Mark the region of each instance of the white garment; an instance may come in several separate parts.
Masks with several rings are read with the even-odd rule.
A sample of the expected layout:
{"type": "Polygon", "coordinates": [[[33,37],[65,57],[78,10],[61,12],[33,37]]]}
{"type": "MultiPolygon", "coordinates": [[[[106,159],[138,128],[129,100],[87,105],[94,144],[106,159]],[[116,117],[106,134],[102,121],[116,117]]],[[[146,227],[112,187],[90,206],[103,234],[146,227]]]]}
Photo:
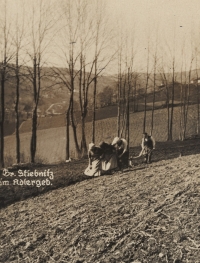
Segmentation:
{"type": "Polygon", "coordinates": [[[117,158],[116,154],[113,154],[109,157],[111,158],[107,161],[103,159],[102,162],[102,169],[103,171],[107,171],[117,168],[118,164],[117,162],[117,158]]]}
{"type": "Polygon", "coordinates": [[[123,138],[115,137],[112,143],[112,145],[116,145],[117,144],[121,141],[121,145],[119,147],[118,145],[118,150],[123,149],[123,153],[127,151],[128,145],[127,141],[123,138]]]}
{"type": "Polygon", "coordinates": [[[90,166],[89,164],[88,166],[85,170],[84,173],[85,175],[90,176],[100,176],[101,174],[101,161],[97,159],[97,160],[92,161],[92,165],[90,166]]]}

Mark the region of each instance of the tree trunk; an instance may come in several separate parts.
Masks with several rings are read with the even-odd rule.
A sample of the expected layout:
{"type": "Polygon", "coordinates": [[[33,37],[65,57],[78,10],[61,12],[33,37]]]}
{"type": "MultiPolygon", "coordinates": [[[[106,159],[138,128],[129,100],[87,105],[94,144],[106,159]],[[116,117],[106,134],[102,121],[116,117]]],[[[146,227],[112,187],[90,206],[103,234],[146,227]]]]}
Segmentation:
{"type": "Polygon", "coordinates": [[[81,128],[81,135],[82,133],[81,140],[81,153],[82,157],[86,156],[87,154],[87,146],[86,142],[85,129],[85,118],[83,115],[81,118],[82,127],[81,128]]]}
{"type": "Polygon", "coordinates": [[[175,81],[175,61],[173,57],[173,66],[172,71],[173,69],[172,76],[172,84],[171,99],[171,109],[170,120],[169,135],[169,140],[172,140],[173,138],[173,125],[174,109],[174,97],[175,81]]]}
{"type": "Polygon", "coordinates": [[[171,106],[171,110],[170,119],[169,134],[169,140],[172,140],[173,138],[173,122],[174,108],[174,82],[173,80],[172,87],[172,91],[171,106]]]}
{"type": "Polygon", "coordinates": [[[187,87],[187,98],[185,111],[184,115],[185,114],[184,128],[183,133],[183,139],[187,138],[186,137],[186,131],[187,125],[188,115],[189,105],[190,91],[190,84],[188,84],[187,87]]]}
{"type": "Polygon", "coordinates": [[[183,128],[183,120],[182,122],[183,116],[183,91],[182,76],[181,79],[181,88],[180,103],[180,128],[179,128],[180,130],[179,134],[179,138],[182,142],[183,138],[182,130],[183,128]]]}
{"type": "Polygon", "coordinates": [[[118,106],[117,121],[117,134],[119,138],[120,136],[120,123],[121,119],[120,121],[121,107],[121,74],[118,78],[118,106]]]}
{"type": "Polygon", "coordinates": [[[151,125],[150,135],[153,135],[154,121],[154,117],[155,103],[155,93],[156,79],[156,75],[154,71],[154,80],[153,95],[153,99],[152,108],[151,125]]]}
{"type": "Polygon", "coordinates": [[[96,112],[96,95],[97,83],[97,79],[95,76],[94,80],[94,84],[93,99],[93,111],[92,126],[92,142],[95,143],[95,128],[96,112]]]}
{"type": "Polygon", "coordinates": [[[81,151],[81,156],[83,157],[87,155],[87,149],[85,131],[85,119],[87,115],[88,97],[88,92],[89,84],[86,85],[86,76],[85,63],[85,59],[84,61],[83,56],[81,53],[80,61],[80,65],[79,82],[79,101],[81,112],[81,147],[80,145],[81,151]]]}
{"type": "Polygon", "coordinates": [[[125,127],[125,133],[126,131],[125,125],[126,127],[126,122],[127,104],[126,91],[127,79],[126,81],[127,76],[125,74],[124,79],[122,94],[122,100],[123,98],[122,105],[122,117],[123,117],[121,125],[121,130],[120,137],[124,136],[123,135],[123,133],[125,127]]]}
{"type": "Polygon", "coordinates": [[[36,148],[37,132],[37,106],[35,106],[34,110],[33,108],[32,123],[32,129],[31,144],[31,163],[34,163],[35,162],[36,148]]]}
{"type": "Polygon", "coordinates": [[[16,62],[16,96],[15,113],[15,117],[16,115],[15,122],[15,126],[16,142],[16,162],[19,163],[20,163],[20,144],[19,127],[19,108],[18,110],[19,104],[19,87],[20,83],[19,74],[18,55],[17,53],[16,62]]]}
{"type": "Polygon", "coordinates": [[[128,97],[127,102],[127,115],[126,113],[127,117],[127,123],[126,121],[127,127],[127,139],[128,145],[129,147],[130,139],[130,102],[128,97]]]}
{"type": "Polygon", "coordinates": [[[73,113],[74,115],[73,108],[73,100],[71,106],[70,111],[71,123],[73,134],[75,146],[76,152],[78,156],[76,157],[80,158],[80,151],[78,143],[76,128],[76,126],[74,121],[74,117],[73,113]]]}
{"type": "MultiPolygon", "coordinates": [[[[127,86],[127,77],[125,73],[124,77],[123,88],[122,93],[123,103],[121,103],[121,106],[123,106],[119,109],[121,110],[122,107],[122,118],[120,125],[121,123],[121,127],[120,136],[118,137],[123,137],[123,132],[124,133],[126,134],[126,130],[127,114],[127,97],[125,96],[128,96],[128,92],[126,88],[127,86]]],[[[127,136],[125,135],[124,135],[125,138],[127,136]]]]}
{"type": "Polygon", "coordinates": [[[199,90],[198,81],[197,84],[197,119],[196,130],[196,134],[199,135],[199,112],[200,108],[199,110],[200,106],[199,108],[200,98],[199,90]]]}
{"type": "Polygon", "coordinates": [[[5,102],[4,98],[5,94],[4,95],[5,91],[5,73],[3,69],[2,68],[1,79],[1,119],[0,136],[0,168],[3,168],[4,166],[4,126],[5,110],[5,102]]]}
{"type": "Polygon", "coordinates": [[[69,115],[70,111],[70,105],[66,113],[66,160],[69,160],[70,156],[70,141],[69,137],[70,138],[69,134],[70,120],[70,113],[69,115]]]}
{"type": "MultiPolygon", "coordinates": [[[[130,69],[128,69],[128,84],[127,99],[127,111],[126,115],[127,119],[126,124],[127,135],[126,140],[127,138],[128,148],[130,144],[130,100],[129,95],[130,97],[131,83],[130,76],[131,72],[130,74],[130,69]]],[[[129,150],[128,153],[129,155],[129,150]]],[[[128,157],[129,159],[129,156],[128,157]]]]}
{"type": "Polygon", "coordinates": [[[33,86],[34,104],[35,104],[33,109],[32,116],[32,128],[31,145],[30,149],[31,153],[31,163],[34,163],[35,161],[36,149],[37,131],[37,100],[38,96],[37,83],[37,62],[36,55],[34,55],[33,64],[33,86]]]}
{"type": "Polygon", "coordinates": [[[167,137],[167,141],[171,140],[170,139],[170,111],[169,100],[167,103],[167,132],[168,130],[167,137]]]}
{"type": "Polygon", "coordinates": [[[133,112],[136,112],[137,110],[137,99],[136,95],[137,89],[137,82],[135,81],[133,89],[134,89],[133,92],[134,93],[133,96],[133,112]]]}
{"type": "Polygon", "coordinates": [[[199,135],[199,118],[200,112],[199,114],[200,106],[199,107],[200,100],[200,95],[198,81],[199,75],[198,77],[198,72],[197,68],[198,70],[198,65],[197,60],[198,52],[196,55],[196,77],[197,81],[196,85],[197,95],[197,115],[196,130],[196,134],[199,135]]]}
{"type": "Polygon", "coordinates": [[[146,130],[146,103],[147,89],[147,85],[149,84],[146,84],[145,92],[144,97],[144,110],[143,125],[143,134],[146,130]]]}

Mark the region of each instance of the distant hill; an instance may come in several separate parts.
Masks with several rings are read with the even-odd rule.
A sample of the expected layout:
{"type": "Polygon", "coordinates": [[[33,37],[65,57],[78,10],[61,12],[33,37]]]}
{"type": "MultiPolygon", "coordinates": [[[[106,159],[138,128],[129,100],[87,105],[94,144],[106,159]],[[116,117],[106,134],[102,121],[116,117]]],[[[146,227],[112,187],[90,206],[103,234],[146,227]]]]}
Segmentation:
{"type": "MultiPolygon", "coordinates": [[[[46,110],[53,104],[68,102],[69,95],[69,91],[67,89],[63,84],[59,83],[58,84],[59,80],[55,78],[53,70],[50,68],[43,68],[42,75],[43,75],[41,83],[41,91],[39,103],[39,107],[41,114],[45,114],[46,110]]],[[[32,83],[26,78],[24,76],[20,83],[20,111],[31,111],[33,102],[33,94],[32,83]]],[[[9,111],[14,111],[14,105],[16,90],[16,81],[14,76],[14,72],[9,72],[8,80],[5,85],[5,99],[6,109],[11,110],[9,111]]],[[[98,79],[98,92],[102,91],[106,86],[108,86],[114,89],[116,84],[116,79],[112,76],[100,76],[98,79]]],[[[78,100],[78,76],[75,80],[75,99],[78,100]]],[[[60,73],[66,72],[66,69],[59,69],[60,73]]],[[[22,67],[22,75],[27,70],[22,67]]],[[[89,91],[90,95],[92,91],[92,83],[89,91]]]]}
{"type": "MultiPolygon", "coordinates": [[[[55,78],[53,70],[50,68],[43,68],[42,73],[43,76],[41,84],[41,94],[39,102],[39,107],[41,114],[45,114],[46,112],[52,104],[67,104],[69,96],[69,93],[66,87],[62,84],[58,83],[58,79],[55,78]]],[[[32,108],[33,98],[33,91],[31,82],[27,78],[23,78],[20,83],[20,111],[31,112],[32,108]]],[[[9,81],[6,82],[5,97],[6,109],[13,111],[16,91],[16,82],[13,71],[8,76],[9,81]]],[[[98,88],[97,93],[102,92],[107,86],[113,89],[114,93],[116,93],[117,87],[117,75],[103,75],[98,78],[98,88]]],[[[137,89],[140,94],[139,89],[144,89],[146,81],[146,73],[139,73],[134,73],[137,78],[137,82],[139,85],[137,89]]],[[[156,78],[156,91],[160,92],[159,88],[162,86],[163,81],[161,75],[157,73],[156,78]]],[[[75,80],[75,100],[79,101],[78,100],[78,76],[75,80]]],[[[197,72],[200,77],[200,69],[198,70],[193,70],[191,73],[191,79],[197,78],[197,72]]],[[[182,82],[188,82],[188,72],[182,72],[182,82]]],[[[153,80],[150,75],[148,93],[151,93],[153,85],[153,80]]],[[[175,78],[176,82],[181,82],[181,73],[175,73],[175,78]]],[[[171,82],[171,74],[167,72],[166,76],[169,82],[171,82]]],[[[63,74],[67,69],[61,68],[58,70],[63,74]]],[[[89,90],[90,95],[93,91],[93,86],[92,83],[89,90]]],[[[27,70],[22,67],[22,75],[27,70]]]]}
{"type": "MultiPolygon", "coordinates": [[[[56,104],[51,104],[54,106],[50,106],[48,110],[51,114],[46,116],[40,117],[38,119],[38,130],[53,128],[62,127],[66,125],[65,107],[66,103],[58,103],[56,104]],[[57,113],[55,114],[54,109],[57,113]]],[[[96,111],[96,120],[100,120],[117,116],[118,109],[116,104],[98,109],[96,111]]],[[[154,104],[155,109],[159,109],[166,108],[166,99],[165,88],[161,87],[155,94],[155,106],[154,104]]],[[[136,111],[140,112],[144,110],[144,97],[140,95],[136,101],[130,99],[130,113],[134,112],[134,108],[136,103],[136,111]]],[[[27,120],[21,121],[20,133],[29,132],[31,131],[32,122],[30,118],[27,120]]],[[[197,104],[197,93],[198,91],[194,85],[190,85],[190,104],[197,104]]],[[[181,103],[180,98],[180,86],[178,83],[175,87],[175,91],[174,106],[180,106],[181,103]]],[[[7,121],[5,124],[5,135],[11,135],[15,130],[15,126],[14,122],[10,123],[7,121]]],[[[153,93],[149,93],[147,97],[147,102],[146,107],[147,111],[152,109],[153,93]]],[[[76,122],[80,125],[80,111],[75,111],[76,118],[76,122]]],[[[89,109],[86,122],[92,121],[92,113],[89,109]]],[[[171,91],[169,89],[169,94],[171,91]]]]}
{"type": "MultiPolygon", "coordinates": [[[[41,93],[39,104],[38,114],[43,117],[46,115],[64,115],[68,106],[69,93],[66,87],[58,83],[51,68],[44,68],[42,74],[45,76],[42,78],[41,93]]],[[[5,135],[11,135],[14,131],[14,106],[16,87],[14,73],[11,72],[9,80],[6,83],[5,95],[6,97],[5,101],[6,105],[6,114],[5,135]]],[[[19,106],[21,115],[20,122],[22,122],[31,116],[33,100],[33,91],[31,82],[24,78],[20,83],[20,104],[19,106]]],[[[135,73],[135,77],[137,74],[137,96],[134,100],[133,92],[130,97],[131,105],[138,103],[137,110],[138,111],[144,110],[144,91],[146,79],[146,73],[135,73]]],[[[113,96],[116,96],[117,92],[117,75],[107,75],[98,77],[98,88],[97,93],[105,92],[107,86],[113,90],[113,96]]],[[[166,106],[166,88],[163,84],[162,78],[160,74],[156,74],[156,90],[155,97],[156,107],[161,108],[166,106]]],[[[183,72],[182,74],[179,72],[175,74],[175,79],[176,81],[174,93],[175,97],[175,104],[179,104],[181,99],[181,87],[180,83],[182,77],[182,82],[188,83],[188,72],[183,72]]],[[[199,91],[195,84],[190,84],[190,103],[194,104],[198,103],[197,96],[199,91]]],[[[147,102],[150,106],[153,100],[153,80],[150,76],[147,98],[147,102]]],[[[112,106],[111,115],[110,114],[110,109],[108,114],[104,114],[104,107],[101,111],[99,108],[97,116],[104,115],[110,117],[116,116],[117,112],[116,106],[112,106]]],[[[75,79],[75,99],[77,102],[75,108],[78,117],[80,116],[78,102],[78,78],[75,79]]],[[[200,75],[200,70],[193,70],[191,73],[191,80],[197,79],[197,75],[200,75]]],[[[169,83],[171,82],[171,74],[167,72],[166,77],[169,83]]],[[[91,84],[89,91],[89,97],[93,91],[93,85],[91,84]]],[[[183,94],[187,94],[187,85],[183,87],[183,94]]],[[[67,70],[61,67],[60,72],[64,73],[67,70]]],[[[88,114],[88,121],[91,120],[90,110],[88,114]]],[[[169,86],[169,95],[173,86],[169,86]]],[[[44,122],[44,118],[42,118],[40,122],[44,122]]],[[[65,120],[65,117],[58,118],[65,120]]],[[[147,108],[151,109],[152,105],[147,108]]],[[[25,68],[21,70],[25,72],[25,68]]],[[[90,98],[88,102],[91,102],[90,98]]],[[[103,117],[99,117],[101,120],[103,117]]],[[[61,121],[61,122],[63,126],[63,121],[61,121]]]]}

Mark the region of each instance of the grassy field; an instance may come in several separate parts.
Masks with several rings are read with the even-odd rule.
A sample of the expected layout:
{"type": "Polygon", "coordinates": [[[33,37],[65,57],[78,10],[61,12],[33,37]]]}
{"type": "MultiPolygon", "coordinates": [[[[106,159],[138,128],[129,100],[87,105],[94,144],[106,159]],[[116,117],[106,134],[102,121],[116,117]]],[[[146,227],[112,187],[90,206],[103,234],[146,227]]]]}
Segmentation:
{"type": "MultiPolygon", "coordinates": [[[[66,118],[65,114],[61,114],[59,115],[55,115],[42,117],[38,118],[38,130],[45,129],[62,127],[65,126],[66,122],[66,118]]],[[[96,109],[96,120],[102,120],[114,117],[117,117],[117,112],[118,110],[117,105],[113,105],[109,106],[96,109]]],[[[20,127],[20,133],[26,133],[31,131],[32,123],[32,119],[28,119],[22,123],[20,127]]],[[[156,104],[154,105],[155,109],[162,109],[166,106],[164,101],[159,101],[154,103],[156,104]]],[[[137,112],[143,112],[144,110],[144,103],[143,101],[137,104],[137,112]]],[[[86,122],[91,122],[93,117],[93,111],[89,110],[86,118],[86,122]]],[[[81,123],[81,116],[80,112],[76,111],[75,114],[75,119],[77,123],[81,123]]],[[[146,103],[146,107],[147,111],[152,109],[152,102],[148,102],[150,103],[146,103]]],[[[133,102],[130,102],[130,112],[132,113],[134,112],[133,108],[134,108],[133,102]]],[[[179,101],[175,101],[173,105],[179,105],[180,103],[179,101]]]]}
{"type": "MultiPolygon", "coordinates": [[[[65,160],[65,144],[66,140],[65,133],[65,127],[58,127],[56,128],[44,129],[38,130],[37,137],[37,150],[36,161],[44,163],[57,163],[65,160]]],[[[96,121],[96,144],[103,140],[110,143],[116,135],[117,125],[117,118],[113,117],[96,121]]],[[[167,109],[160,109],[155,111],[154,122],[154,128],[153,135],[157,141],[167,141],[167,109]]],[[[140,145],[141,142],[143,117],[143,112],[139,112],[130,114],[130,145],[131,147],[140,145]]],[[[15,137],[13,135],[5,137],[6,166],[15,162],[15,137]]],[[[31,132],[20,133],[22,162],[29,162],[30,150],[30,144],[31,132]]],[[[192,105],[189,110],[187,130],[187,136],[194,135],[196,130],[196,106],[192,105]]],[[[179,126],[180,108],[175,106],[174,114],[173,140],[179,139],[179,126]]],[[[86,126],[87,143],[90,143],[91,137],[91,124],[89,121],[86,126]]],[[[72,131],[70,131],[71,154],[72,158],[76,158],[74,147],[72,131]]],[[[147,124],[146,131],[150,132],[151,112],[147,111],[147,124]]],[[[80,141],[80,124],[77,129],[80,141]]]]}

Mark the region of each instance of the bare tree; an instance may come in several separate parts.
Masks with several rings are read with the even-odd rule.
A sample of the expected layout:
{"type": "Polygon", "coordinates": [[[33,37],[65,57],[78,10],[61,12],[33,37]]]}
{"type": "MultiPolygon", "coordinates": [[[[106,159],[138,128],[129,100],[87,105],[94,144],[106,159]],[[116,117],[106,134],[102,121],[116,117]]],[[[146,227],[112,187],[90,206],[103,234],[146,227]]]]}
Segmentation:
{"type": "Polygon", "coordinates": [[[190,100],[190,93],[191,77],[193,61],[194,59],[193,54],[192,54],[190,62],[190,66],[189,70],[188,75],[185,79],[187,83],[185,85],[185,93],[183,113],[183,125],[182,136],[182,140],[184,140],[186,136],[187,123],[188,119],[188,115],[190,100]]]}
{"type": "Polygon", "coordinates": [[[172,62],[172,76],[171,91],[171,111],[170,118],[169,133],[169,138],[167,139],[172,140],[173,138],[173,125],[174,109],[174,100],[175,84],[175,80],[176,82],[175,75],[175,55],[173,55],[172,62]]]}
{"type": "Polygon", "coordinates": [[[120,120],[121,114],[121,101],[122,85],[122,79],[123,75],[122,70],[122,55],[123,49],[122,40],[123,38],[121,34],[119,41],[118,42],[118,54],[117,52],[118,58],[118,73],[117,86],[117,90],[118,98],[117,96],[118,101],[118,105],[117,122],[117,134],[119,138],[120,136],[120,128],[121,118],[120,120]]]}
{"type": "Polygon", "coordinates": [[[22,48],[22,42],[25,35],[24,34],[24,3],[17,1],[17,10],[22,10],[22,12],[19,16],[18,12],[16,15],[15,32],[13,40],[15,48],[15,66],[14,66],[16,82],[16,88],[15,107],[15,126],[16,146],[16,162],[20,164],[20,145],[19,126],[19,107],[20,87],[20,81],[21,75],[20,70],[21,66],[19,61],[20,57],[20,51],[22,48]]]}
{"type": "Polygon", "coordinates": [[[96,103],[97,81],[103,70],[108,65],[110,58],[104,58],[104,51],[108,43],[108,36],[106,26],[106,16],[103,12],[104,8],[103,2],[98,0],[94,1],[90,4],[87,0],[79,0],[73,1],[69,0],[65,2],[61,1],[62,13],[61,18],[63,26],[60,30],[60,36],[61,42],[60,49],[62,52],[62,56],[65,67],[65,70],[57,68],[53,69],[59,83],[66,87],[69,94],[69,99],[68,108],[66,111],[67,126],[66,131],[67,135],[66,150],[66,161],[69,157],[69,126],[71,125],[73,134],[76,152],[78,157],[86,155],[87,151],[85,123],[88,112],[88,105],[91,95],[93,102],[92,139],[93,142],[95,139],[95,113],[96,103]],[[79,143],[77,130],[78,124],[73,110],[75,101],[79,102],[81,125],[81,134],[80,145],[79,143]]]}
{"type": "Polygon", "coordinates": [[[166,100],[168,120],[168,133],[167,140],[172,140],[173,138],[173,130],[174,110],[174,101],[176,81],[176,77],[175,64],[176,60],[175,53],[175,35],[174,37],[174,41],[172,47],[167,43],[166,42],[167,46],[170,56],[169,59],[169,64],[168,69],[169,67],[169,73],[167,73],[165,72],[163,62],[162,65],[162,71],[161,76],[162,74],[162,79],[165,85],[166,95],[166,100]]]}
{"type": "Polygon", "coordinates": [[[92,142],[95,142],[95,131],[96,111],[96,102],[97,88],[98,78],[103,70],[104,70],[113,59],[115,54],[115,52],[110,54],[109,55],[104,52],[109,45],[110,41],[112,40],[112,36],[111,32],[107,28],[107,20],[105,4],[103,1],[96,0],[95,3],[94,11],[95,15],[94,14],[95,20],[93,21],[94,25],[94,53],[93,60],[94,66],[93,71],[94,75],[93,82],[94,86],[93,87],[93,108],[92,129],[92,142]]]}
{"type": "MultiPolygon", "coordinates": [[[[94,27],[96,26],[93,20],[93,10],[90,9],[87,1],[80,1],[78,10],[80,21],[79,32],[80,52],[79,83],[79,102],[81,113],[81,155],[83,156],[87,154],[87,149],[85,129],[85,120],[88,112],[89,94],[89,89],[92,85],[94,81],[97,86],[97,77],[100,72],[97,72],[97,50],[99,31],[95,32],[94,27]],[[95,57],[91,59],[90,54],[89,55],[91,49],[95,44],[95,57]],[[93,70],[96,72],[93,74],[93,70]]],[[[93,103],[93,107],[96,106],[96,86],[94,86],[94,91],[93,96],[95,92],[95,94],[93,103]]],[[[95,111],[93,108],[93,121],[95,118],[95,111]]],[[[92,135],[93,137],[94,131],[93,129],[92,135]]]]}
{"type": "Polygon", "coordinates": [[[167,109],[167,140],[169,140],[169,136],[170,132],[169,133],[170,125],[170,95],[169,84],[168,75],[165,71],[164,62],[163,64],[163,60],[162,58],[162,62],[160,70],[160,74],[162,82],[162,83],[164,87],[165,92],[166,100],[165,104],[167,109]]]}
{"type": "Polygon", "coordinates": [[[118,43],[118,78],[117,76],[118,81],[117,85],[118,97],[118,104],[117,127],[117,133],[119,137],[123,137],[127,139],[128,145],[130,141],[130,99],[134,84],[135,86],[136,84],[137,75],[134,71],[134,59],[135,55],[134,36],[133,32],[129,33],[125,32],[120,32],[118,43]]]}
{"type": "Polygon", "coordinates": [[[195,62],[195,66],[196,70],[195,71],[196,79],[196,83],[193,84],[196,86],[197,101],[196,108],[197,112],[196,129],[196,134],[199,135],[199,125],[200,111],[199,113],[200,109],[200,105],[199,107],[200,102],[200,98],[199,83],[199,73],[198,69],[199,61],[198,63],[199,55],[199,51],[197,45],[194,49],[195,62]]]}
{"type": "Polygon", "coordinates": [[[5,111],[6,107],[5,102],[5,88],[6,82],[8,78],[9,64],[12,60],[13,56],[13,53],[11,47],[11,33],[10,35],[11,24],[12,23],[8,22],[7,4],[6,0],[5,0],[3,1],[2,2],[2,15],[1,24],[0,28],[2,37],[1,40],[1,51],[0,72],[1,79],[0,86],[0,107],[1,105],[0,114],[1,112],[0,121],[0,167],[4,167],[4,131],[5,111]]]}
{"type": "Polygon", "coordinates": [[[184,107],[183,101],[184,97],[183,99],[183,92],[184,88],[183,77],[184,73],[183,70],[183,66],[184,50],[184,46],[183,44],[182,51],[182,55],[181,53],[182,57],[181,68],[180,83],[181,87],[180,94],[180,121],[179,126],[180,124],[179,128],[180,132],[179,130],[179,139],[182,140],[183,140],[183,136],[182,132],[183,128],[183,105],[184,107]]]}
{"type": "Polygon", "coordinates": [[[147,54],[147,58],[146,73],[145,89],[144,98],[144,110],[143,125],[143,132],[147,131],[146,130],[146,116],[147,106],[146,108],[147,104],[147,91],[148,89],[150,76],[151,74],[149,66],[150,60],[150,45],[149,40],[148,38],[147,54]]]}
{"type": "Polygon", "coordinates": [[[90,34],[92,23],[89,17],[88,19],[89,6],[87,1],[82,1],[78,0],[73,2],[69,0],[61,5],[63,10],[62,19],[64,26],[60,32],[62,44],[61,49],[64,59],[64,63],[66,66],[65,70],[57,68],[54,71],[60,81],[67,89],[69,93],[69,100],[68,107],[66,111],[66,160],[68,160],[70,156],[69,131],[69,127],[71,123],[75,144],[76,152],[79,157],[86,154],[87,149],[86,145],[85,130],[85,119],[87,115],[88,101],[88,90],[91,83],[91,75],[92,69],[87,75],[86,68],[87,64],[86,59],[86,52],[88,47],[87,45],[91,46],[91,36],[90,34]],[[75,120],[74,113],[74,93],[77,89],[78,86],[79,101],[81,113],[82,135],[81,142],[81,146],[79,146],[77,134],[77,124],[75,120]]]}
{"type": "Polygon", "coordinates": [[[175,92],[175,88],[177,84],[176,81],[176,73],[175,69],[176,65],[176,36],[175,27],[173,33],[172,37],[172,41],[169,42],[168,40],[165,41],[166,45],[165,47],[162,47],[162,53],[166,55],[166,62],[165,66],[162,60],[162,71],[161,76],[162,74],[162,79],[165,85],[166,94],[166,98],[168,121],[167,120],[168,126],[168,131],[167,140],[172,140],[173,138],[173,134],[174,114],[174,108],[175,92]],[[167,74],[165,71],[166,67],[168,72],[167,74]]]}
{"type": "Polygon", "coordinates": [[[48,3],[42,0],[40,1],[38,0],[33,3],[32,8],[32,13],[30,19],[30,30],[31,34],[29,37],[30,41],[29,46],[30,47],[27,51],[28,56],[32,64],[32,67],[27,66],[27,77],[32,84],[33,92],[33,98],[32,121],[32,131],[30,148],[31,162],[33,163],[35,162],[35,158],[37,146],[37,133],[38,107],[40,96],[42,82],[42,78],[44,78],[46,73],[43,69],[45,62],[45,53],[52,39],[48,34],[52,28],[54,24],[54,22],[51,17],[52,8],[50,0],[48,3]]]}
{"type": "Polygon", "coordinates": [[[156,34],[155,50],[153,56],[153,99],[152,104],[151,121],[151,127],[150,132],[151,136],[153,134],[154,122],[154,118],[155,102],[155,92],[157,84],[156,83],[157,70],[158,64],[158,38],[156,34]]]}
{"type": "Polygon", "coordinates": [[[132,95],[133,103],[132,110],[133,112],[137,112],[138,110],[138,91],[137,87],[141,84],[138,83],[138,80],[139,74],[136,74],[135,77],[134,85],[132,87],[132,95]]]}

